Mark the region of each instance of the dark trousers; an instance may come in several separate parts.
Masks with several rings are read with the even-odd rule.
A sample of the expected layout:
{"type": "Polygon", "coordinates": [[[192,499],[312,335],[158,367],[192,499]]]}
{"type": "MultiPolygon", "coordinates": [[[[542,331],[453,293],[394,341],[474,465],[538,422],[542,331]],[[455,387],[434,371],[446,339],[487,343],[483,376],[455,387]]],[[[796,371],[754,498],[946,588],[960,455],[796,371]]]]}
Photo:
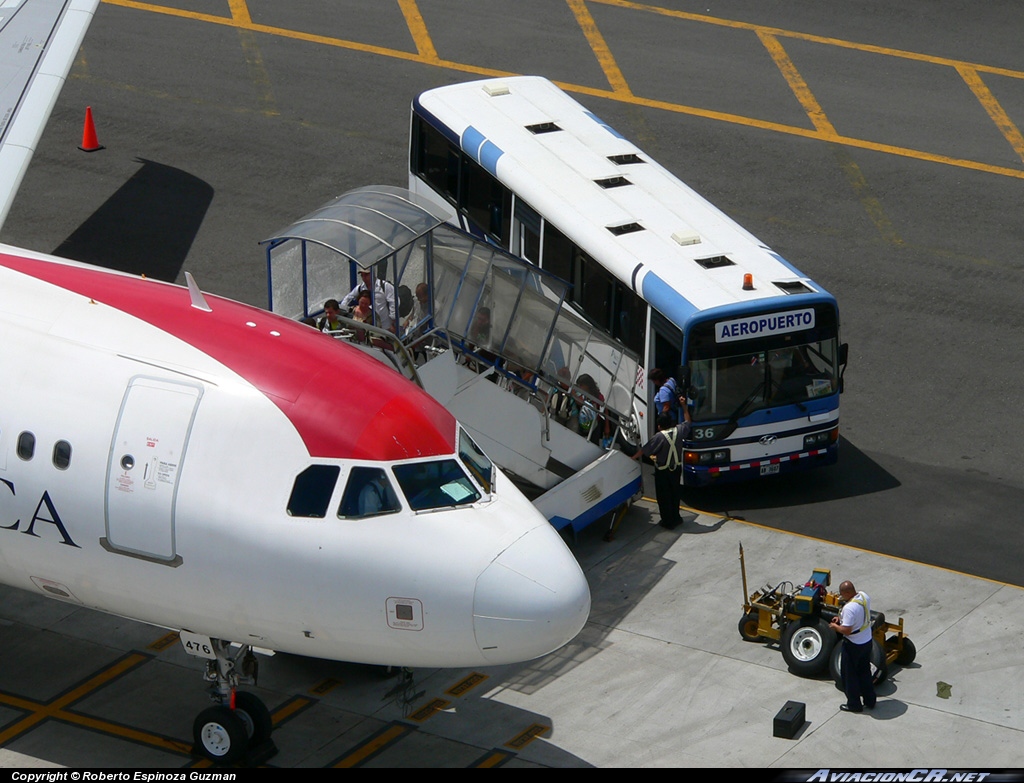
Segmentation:
{"type": "Polygon", "coordinates": [[[682,521],[679,513],[681,468],[673,470],[655,470],[655,492],[661,519],[661,524],[666,527],[674,527],[682,521]]]}
{"type": "Polygon", "coordinates": [[[870,655],[872,647],[872,641],[862,644],[854,644],[845,639],[842,641],[841,660],[841,668],[844,690],[847,697],[847,706],[854,710],[860,710],[863,705],[874,706],[876,699],[870,667],[870,655]]]}

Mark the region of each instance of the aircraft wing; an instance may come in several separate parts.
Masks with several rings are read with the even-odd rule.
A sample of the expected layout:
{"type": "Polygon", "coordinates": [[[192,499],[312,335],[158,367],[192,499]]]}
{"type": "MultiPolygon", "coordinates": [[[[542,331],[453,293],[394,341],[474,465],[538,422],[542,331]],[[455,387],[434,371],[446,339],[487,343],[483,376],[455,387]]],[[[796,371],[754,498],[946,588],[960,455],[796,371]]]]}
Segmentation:
{"type": "Polygon", "coordinates": [[[0,0],[0,227],[4,221],[48,119],[100,0],[0,0]]]}

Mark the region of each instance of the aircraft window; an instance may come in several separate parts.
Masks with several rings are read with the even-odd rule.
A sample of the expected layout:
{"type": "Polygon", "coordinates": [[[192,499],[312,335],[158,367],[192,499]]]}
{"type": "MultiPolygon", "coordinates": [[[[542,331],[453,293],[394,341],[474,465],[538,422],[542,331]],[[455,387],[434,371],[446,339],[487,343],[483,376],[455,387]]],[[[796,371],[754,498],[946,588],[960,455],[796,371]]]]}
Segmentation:
{"type": "Polygon", "coordinates": [[[61,440],[55,444],[53,452],[53,462],[54,466],[61,470],[65,470],[69,467],[71,459],[72,451],[71,445],[67,441],[61,440]]]}
{"type": "Polygon", "coordinates": [[[493,465],[465,431],[460,431],[459,456],[470,473],[477,481],[487,494],[492,490],[493,465]]]}
{"type": "Polygon", "coordinates": [[[394,473],[412,509],[416,511],[448,507],[472,503],[480,499],[480,494],[454,459],[437,461],[411,463],[394,466],[394,473]]]}
{"type": "Polygon", "coordinates": [[[287,509],[289,515],[299,517],[321,518],[325,517],[340,471],[339,466],[319,465],[312,465],[296,477],[288,504],[287,509]]]}
{"type": "Polygon", "coordinates": [[[34,457],[35,437],[33,433],[25,431],[20,434],[17,443],[16,452],[19,458],[26,461],[30,460],[34,457]]]}
{"type": "Polygon", "coordinates": [[[396,494],[384,471],[380,468],[354,467],[350,473],[338,514],[341,518],[361,518],[397,512],[401,507],[396,494]]]}

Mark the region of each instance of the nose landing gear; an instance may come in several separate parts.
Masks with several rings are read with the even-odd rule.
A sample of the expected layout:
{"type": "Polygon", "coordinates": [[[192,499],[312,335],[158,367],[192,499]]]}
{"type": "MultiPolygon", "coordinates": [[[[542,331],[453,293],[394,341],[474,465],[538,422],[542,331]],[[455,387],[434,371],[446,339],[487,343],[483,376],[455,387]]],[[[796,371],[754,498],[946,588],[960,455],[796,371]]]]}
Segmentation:
{"type": "Polygon", "coordinates": [[[207,668],[203,678],[210,683],[209,694],[214,705],[200,712],[193,724],[193,754],[204,757],[218,764],[227,765],[243,761],[249,765],[260,764],[276,754],[277,750],[271,739],[273,724],[270,712],[261,699],[251,692],[237,690],[240,684],[256,684],[258,673],[258,663],[250,645],[241,645],[234,651],[228,641],[197,636],[183,631],[181,635],[183,648],[190,654],[207,659],[207,668]]]}

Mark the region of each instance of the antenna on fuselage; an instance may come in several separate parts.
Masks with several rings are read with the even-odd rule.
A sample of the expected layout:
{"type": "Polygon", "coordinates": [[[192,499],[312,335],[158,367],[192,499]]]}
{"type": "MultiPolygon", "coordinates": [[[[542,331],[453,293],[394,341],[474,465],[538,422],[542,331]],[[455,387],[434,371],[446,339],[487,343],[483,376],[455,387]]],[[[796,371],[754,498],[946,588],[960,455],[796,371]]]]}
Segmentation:
{"type": "Polygon", "coordinates": [[[212,310],[190,272],[186,271],[185,276],[191,299],[191,306],[198,309],[208,312],[212,312],[212,310]]]}

